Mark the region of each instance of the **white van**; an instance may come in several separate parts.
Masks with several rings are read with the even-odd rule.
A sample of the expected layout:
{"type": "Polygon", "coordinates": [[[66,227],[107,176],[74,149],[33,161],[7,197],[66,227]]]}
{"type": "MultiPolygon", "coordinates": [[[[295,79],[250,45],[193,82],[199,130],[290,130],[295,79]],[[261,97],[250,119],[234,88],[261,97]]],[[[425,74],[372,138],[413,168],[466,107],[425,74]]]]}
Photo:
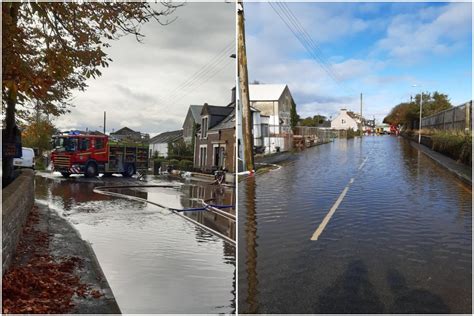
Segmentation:
{"type": "Polygon", "coordinates": [[[34,152],[32,148],[22,147],[22,157],[20,158],[14,158],[13,165],[14,163],[14,167],[19,168],[30,168],[34,169],[35,165],[35,156],[34,152]]]}

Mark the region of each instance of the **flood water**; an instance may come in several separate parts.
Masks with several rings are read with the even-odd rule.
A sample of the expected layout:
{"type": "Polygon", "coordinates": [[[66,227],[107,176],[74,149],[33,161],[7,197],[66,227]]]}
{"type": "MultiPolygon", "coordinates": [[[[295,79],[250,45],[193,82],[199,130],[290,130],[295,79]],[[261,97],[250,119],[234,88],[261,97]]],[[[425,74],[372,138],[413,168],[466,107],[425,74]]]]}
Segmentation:
{"type": "MultiPolygon", "coordinates": [[[[47,204],[69,220],[81,233],[82,238],[90,242],[119,305],[123,313],[231,313],[235,311],[235,246],[214,235],[211,231],[203,229],[166,209],[148,203],[98,194],[92,191],[95,186],[134,185],[142,184],[163,185],[175,184],[177,188],[161,188],[123,189],[120,193],[131,195],[155,202],[165,206],[179,209],[200,206],[200,202],[194,199],[215,199],[215,204],[235,205],[234,189],[193,182],[186,182],[149,176],[146,183],[120,177],[87,179],[83,177],[72,177],[66,180],[55,174],[40,173],[36,177],[36,198],[38,202],[47,204]]],[[[230,238],[235,239],[235,223],[218,215],[207,212],[186,212],[185,214],[230,238]]],[[[235,209],[226,209],[230,214],[235,214],[235,209]]]]}
{"type": "Polygon", "coordinates": [[[239,183],[239,287],[239,313],[471,313],[471,297],[472,195],[471,188],[414,148],[405,139],[389,136],[369,136],[362,139],[342,140],[309,149],[297,155],[280,169],[245,179],[239,183]],[[317,241],[310,241],[311,237],[340,195],[349,184],[346,194],[317,241]]]}

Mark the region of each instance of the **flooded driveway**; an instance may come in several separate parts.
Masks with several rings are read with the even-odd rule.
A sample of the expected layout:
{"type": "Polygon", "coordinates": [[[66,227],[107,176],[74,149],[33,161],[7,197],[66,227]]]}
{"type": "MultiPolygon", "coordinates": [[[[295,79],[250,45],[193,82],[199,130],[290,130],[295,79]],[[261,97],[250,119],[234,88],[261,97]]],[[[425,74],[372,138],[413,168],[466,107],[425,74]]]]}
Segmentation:
{"type": "Polygon", "coordinates": [[[344,139],[309,149],[297,155],[280,169],[246,179],[239,183],[239,313],[471,313],[471,299],[472,193],[470,187],[415,149],[405,139],[389,136],[372,136],[348,140],[344,139]]]}
{"type": "MultiPolygon", "coordinates": [[[[39,172],[36,177],[36,198],[39,203],[45,203],[72,222],[85,240],[90,241],[120,307],[123,313],[230,313],[235,311],[235,246],[173,213],[166,209],[144,202],[108,196],[92,192],[95,186],[134,185],[142,183],[136,180],[117,177],[87,179],[83,177],[73,177],[64,180],[60,175],[39,172]]],[[[184,208],[202,206],[196,199],[215,199],[216,204],[235,205],[234,188],[148,176],[146,185],[177,185],[173,188],[120,189],[121,193],[135,196],[174,208],[184,208]]],[[[207,212],[186,212],[185,214],[210,228],[235,239],[235,223],[221,216],[207,212]]],[[[227,209],[225,211],[235,215],[235,209],[227,209]]]]}

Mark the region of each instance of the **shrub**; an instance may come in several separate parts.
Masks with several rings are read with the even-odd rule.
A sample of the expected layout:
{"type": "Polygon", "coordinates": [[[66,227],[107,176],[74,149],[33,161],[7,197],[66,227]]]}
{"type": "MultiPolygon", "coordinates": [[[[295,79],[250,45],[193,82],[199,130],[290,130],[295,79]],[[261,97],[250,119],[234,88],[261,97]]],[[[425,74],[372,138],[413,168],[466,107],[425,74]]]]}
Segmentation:
{"type": "Polygon", "coordinates": [[[38,170],[45,170],[46,167],[45,164],[44,158],[40,157],[35,160],[35,169],[38,170]]]}
{"type": "Polygon", "coordinates": [[[443,154],[461,162],[470,166],[472,162],[472,140],[470,135],[459,131],[436,131],[431,135],[432,141],[432,149],[443,154]]]}
{"type": "Polygon", "coordinates": [[[193,162],[189,160],[183,160],[185,159],[181,160],[179,166],[181,170],[186,171],[192,171],[193,169],[193,162]]]}
{"type": "Polygon", "coordinates": [[[171,159],[168,161],[168,165],[170,165],[176,168],[177,167],[179,166],[179,160],[175,159],[171,159]]]}

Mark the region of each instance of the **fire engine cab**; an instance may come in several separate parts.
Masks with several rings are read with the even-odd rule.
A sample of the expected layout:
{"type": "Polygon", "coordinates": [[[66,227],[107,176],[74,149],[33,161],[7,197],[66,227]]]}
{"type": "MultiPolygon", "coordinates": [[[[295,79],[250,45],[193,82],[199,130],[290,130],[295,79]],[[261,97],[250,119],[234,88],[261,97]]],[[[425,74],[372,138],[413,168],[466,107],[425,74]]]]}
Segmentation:
{"type": "Polygon", "coordinates": [[[53,136],[53,151],[51,157],[53,165],[53,170],[61,173],[64,177],[68,177],[72,174],[83,174],[87,177],[94,177],[101,173],[108,175],[119,173],[126,177],[130,177],[136,173],[145,174],[148,168],[148,146],[143,144],[124,141],[117,141],[104,134],[99,135],[77,132],[69,132],[53,136]]]}

